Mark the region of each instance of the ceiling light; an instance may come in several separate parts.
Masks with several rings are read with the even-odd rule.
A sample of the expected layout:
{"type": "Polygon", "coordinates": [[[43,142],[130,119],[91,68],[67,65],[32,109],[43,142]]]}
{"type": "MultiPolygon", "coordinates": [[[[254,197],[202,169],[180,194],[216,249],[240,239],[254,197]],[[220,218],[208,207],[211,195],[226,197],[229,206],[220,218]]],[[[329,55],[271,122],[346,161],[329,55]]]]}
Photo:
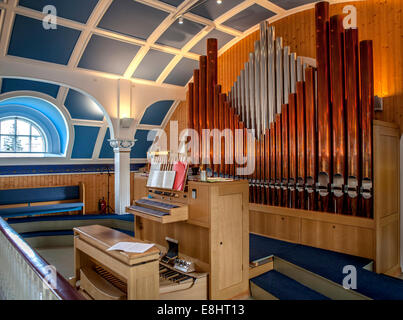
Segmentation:
{"type": "Polygon", "coordinates": [[[180,16],[178,22],[180,23],[178,24],[183,24],[184,22],[184,20],[182,16],[180,16]]]}
{"type": "Polygon", "coordinates": [[[222,0],[217,0],[217,2],[216,0],[217,4],[222,4],[222,0]]]}

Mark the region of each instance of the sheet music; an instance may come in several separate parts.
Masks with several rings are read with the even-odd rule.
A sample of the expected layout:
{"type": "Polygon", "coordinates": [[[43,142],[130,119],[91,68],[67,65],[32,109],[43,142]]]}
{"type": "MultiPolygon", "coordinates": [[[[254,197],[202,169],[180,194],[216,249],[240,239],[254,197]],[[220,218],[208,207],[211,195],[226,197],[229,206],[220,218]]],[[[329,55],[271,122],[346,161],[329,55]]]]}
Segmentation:
{"type": "Polygon", "coordinates": [[[123,251],[129,253],[143,253],[145,252],[154,246],[154,244],[150,244],[134,242],[120,242],[106,250],[109,251],[123,251]]]}

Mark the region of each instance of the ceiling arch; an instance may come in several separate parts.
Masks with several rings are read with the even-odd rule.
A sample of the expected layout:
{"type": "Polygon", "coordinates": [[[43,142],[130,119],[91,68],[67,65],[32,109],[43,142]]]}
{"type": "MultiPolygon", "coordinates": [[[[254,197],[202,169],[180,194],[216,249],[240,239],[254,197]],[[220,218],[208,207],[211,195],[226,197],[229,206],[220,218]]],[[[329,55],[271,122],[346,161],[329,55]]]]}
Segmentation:
{"type": "Polygon", "coordinates": [[[292,13],[312,7],[317,0],[223,0],[220,5],[214,0],[208,0],[183,15],[184,23],[178,24],[178,16],[197,1],[193,0],[76,0],[72,1],[58,0],[9,0],[0,2],[0,20],[2,24],[0,38],[0,56],[8,56],[57,65],[62,65],[75,70],[87,69],[108,77],[123,77],[138,82],[151,84],[185,86],[191,77],[191,73],[204,49],[206,38],[211,37],[219,38],[220,54],[256,29],[262,20],[274,21],[292,13]],[[58,17],[56,30],[45,30],[42,26],[42,19],[47,15],[41,11],[48,4],[56,6],[58,17]]]}

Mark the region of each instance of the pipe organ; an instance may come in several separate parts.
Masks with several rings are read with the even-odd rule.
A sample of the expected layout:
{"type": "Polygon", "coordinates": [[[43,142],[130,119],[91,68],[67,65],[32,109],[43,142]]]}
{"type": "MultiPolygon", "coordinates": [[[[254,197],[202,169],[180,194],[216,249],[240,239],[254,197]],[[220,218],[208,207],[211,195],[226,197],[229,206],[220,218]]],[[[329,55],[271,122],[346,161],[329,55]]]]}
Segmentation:
{"type": "Polygon", "coordinates": [[[215,175],[249,180],[250,202],[284,207],[368,217],[373,217],[372,163],[374,87],[372,41],[358,41],[358,29],[344,29],[342,15],[329,16],[329,2],[318,2],[315,7],[316,31],[316,65],[309,65],[308,60],[291,52],[289,46],[284,46],[282,37],[276,37],[274,28],[265,22],[260,23],[260,40],[255,42],[253,50],[229,93],[224,93],[217,81],[217,39],[207,39],[207,56],[200,56],[200,68],[194,71],[193,82],[189,84],[188,99],[189,128],[194,129],[202,138],[199,149],[192,151],[193,163],[205,166],[215,175]],[[245,158],[248,164],[254,163],[254,171],[246,170],[245,158]]]}

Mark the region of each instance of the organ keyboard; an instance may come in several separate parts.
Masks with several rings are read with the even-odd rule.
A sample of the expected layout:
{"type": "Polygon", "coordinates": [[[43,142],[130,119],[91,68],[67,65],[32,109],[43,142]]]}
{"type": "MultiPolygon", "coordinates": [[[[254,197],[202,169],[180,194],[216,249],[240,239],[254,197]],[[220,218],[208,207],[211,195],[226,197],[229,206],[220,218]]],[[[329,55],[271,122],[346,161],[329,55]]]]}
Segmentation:
{"type": "Polygon", "coordinates": [[[175,198],[175,190],[170,193],[156,190],[153,192],[155,193],[151,192],[149,197],[144,197],[138,200],[135,200],[133,205],[127,208],[126,211],[127,212],[143,218],[152,220],[163,223],[170,223],[182,221],[186,221],[188,218],[188,206],[186,203],[182,203],[170,200],[171,198],[175,198]]]}

